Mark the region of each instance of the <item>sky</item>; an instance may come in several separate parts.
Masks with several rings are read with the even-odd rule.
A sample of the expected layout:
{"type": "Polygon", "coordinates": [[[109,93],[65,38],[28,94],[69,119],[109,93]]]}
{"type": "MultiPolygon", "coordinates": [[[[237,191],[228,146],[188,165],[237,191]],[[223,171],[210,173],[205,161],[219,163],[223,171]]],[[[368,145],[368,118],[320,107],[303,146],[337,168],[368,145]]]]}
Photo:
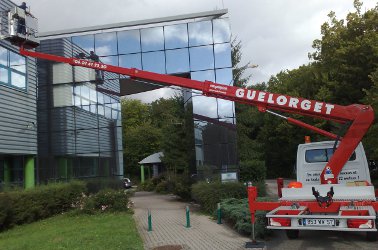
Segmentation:
{"type": "MultiPolygon", "coordinates": [[[[260,82],[268,81],[270,77],[286,69],[293,69],[309,62],[308,53],[313,51],[312,46],[313,40],[321,38],[320,26],[328,20],[327,14],[331,11],[335,11],[337,18],[344,18],[348,12],[354,11],[353,0],[212,0],[82,0],[28,0],[27,5],[31,7],[31,11],[39,20],[39,31],[44,32],[64,29],[84,27],[162,17],[221,9],[228,8],[230,18],[232,35],[242,41],[243,64],[250,62],[259,67],[248,69],[247,73],[252,75],[250,85],[260,82]]],[[[165,89],[150,93],[148,98],[139,97],[146,101],[171,94],[171,90],[165,89]]],[[[377,0],[364,0],[363,10],[372,8],[377,4],[377,0]]],[[[14,0],[17,5],[23,1],[14,0]]]]}

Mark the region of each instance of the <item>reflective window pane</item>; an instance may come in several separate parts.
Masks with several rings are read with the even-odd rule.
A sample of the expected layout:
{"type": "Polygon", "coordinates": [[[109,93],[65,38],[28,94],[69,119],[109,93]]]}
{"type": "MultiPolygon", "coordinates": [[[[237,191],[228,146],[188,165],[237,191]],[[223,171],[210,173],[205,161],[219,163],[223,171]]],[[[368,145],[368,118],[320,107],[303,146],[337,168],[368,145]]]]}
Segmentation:
{"type": "Polygon", "coordinates": [[[25,75],[23,75],[13,72],[11,72],[11,84],[16,87],[25,89],[26,87],[26,79],[25,75]]]}
{"type": "Polygon", "coordinates": [[[225,68],[223,69],[217,69],[216,72],[216,82],[222,84],[229,85],[233,85],[233,81],[232,68],[225,68]]]}
{"type": "Polygon", "coordinates": [[[213,46],[202,46],[204,47],[200,47],[190,48],[190,61],[191,71],[203,70],[215,68],[214,67],[213,46]]]}
{"type": "Polygon", "coordinates": [[[155,27],[153,28],[141,29],[141,38],[142,50],[143,52],[150,51],[163,50],[164,48],[164,40],[163,27],[155,27]]]}
{"type": "Polygon", "coordinates": [[[94,89],[90,89],[90,100],[94,102],[97,102],[97,93],[94,89]]]}
{"type": "Polygon", "coordinates": [[[230,42],[231,34],[230,26],[229,21],[228,19],[214,19],[213,22],[213,29],[214,43],[219,43],[230,42]]]}
{"type": "Polygon", "coordinates": [[[9,80],[9,76],[8,75],[9,71],[7,69],[0,67],[0,82],[8,84],[9,80]]]}
{"type": "Polygon", "coordinates": [[[231,56],[231,47],[229,43],[225,43],[227,44],[218,44],[214,45],[215,63],[215,67],[218,68],[232,67],[231,56]]]}
{"type": "Polygon", "coordinates": [[[187,24],[178,24],[180,25],[175,25],[165,26],[164,28],[165,44],[165,48],[168,49],[172,49],[179,48],[188,47],[188,37],[187,24]]]}
{"type": "Polygon", "coordinates": [[[217,105],[216,98],[211,97],[199,96],[193,96],[192,101],[193,99],[193,113],[211,118],[217,118],[217,105]]]}
{"type": "Polygon", "coordinates": [[[191,79],[201,81],[210,81],[215,82],[215,77],[214,70],[205,70],[207,71],[203,71],[191,72],[191,79]]]}
{"type": "Polygon", "coordinates": [[[198,22],[190,23],[188,24],[189,34],[189,46],[207,45],[213,43],[212,36],[212,25],[211,21],[204,21],[202,22],[198,22]]]}
{"type": "Polygon", "coordinates": [[[184,48],[186,49],[167,50],[166,53],[166,62],[167,72],[168,74],[175,73],[184,72],[188,72],[190,71],[189,66],[189,56],[188,49],[184,48]]]}
{"type": "Polygon", "coordinates": [[[120,54],[124,54],[131,53],[139,52],[141,51],[140,38],[140,34],[139,30],[132,30],[128,31],[124,31],[118,32],[118,49],[120,54]]]}
{"type": "Polygon", "coordinates": [[[99,104],[98,107],[98,114],[104,116],[104,106],[99,104]]]}
{"type": "Polygon", "coordinates": [[[88,99],[89,101],[90,96],[90,92],[88,87],[86,86],[82,86],[81,89],[81,95],[82,97],[88,99]]]}
{"type": "Polygon", "coordinates": [[[26,73],[26,61],[25,57],[22,56],[11,51],[10,52],[10,68],[21,72],[24,73],[26,73]]]}
{"type": "Polygon", "coordinates": [[[117,40],[116,33],[114,32],[110,32],[108,33],[104,33],[96,34],[95,37],[95,53],[99,56],[117,55],[117,40]]]}
{"type": "Polygon", "coordinates": [[[143,53],[142,56],[143,70],[150,71],[158,73],[165,73],[165,56],[163,51],[159,51],[157,52],[143,53]]]}
{"type": "Polygon", "coordinates": [[[4,66],[8,66],[8,61],[7,57],[8,53],[8,50],[0,46],[0,64],[4,66]]]}
{"type": "Polygon", "coordinates": [[[219,118],[223,118],[234,117],[234,111],[233,102],[231,101],[221,99],[217,99],[218,103],[218,116],[219,118]]]}
{"type": "Polygon", "coordinates": [[[119,65],[120,67],[135,68],[142,69],[141,56],[141,54],[139,53],[136,54],[122,55],[119,56],[119,65]]]}
{"type": "Polygon", "coordinates": [[[104,57],[100,57],[100,61],[105,64],[109,64],[111,65],[118,66],[118,56],[108,56],[104,57]]]}
{"type": "Polygon", "coordinates": [[[86,36],[82,36],[72,37],[72,42],[78,46],[82,49],[88,52],[89,54],[89,51],[94,51],[94,35],[84,35],[86,36]]]}

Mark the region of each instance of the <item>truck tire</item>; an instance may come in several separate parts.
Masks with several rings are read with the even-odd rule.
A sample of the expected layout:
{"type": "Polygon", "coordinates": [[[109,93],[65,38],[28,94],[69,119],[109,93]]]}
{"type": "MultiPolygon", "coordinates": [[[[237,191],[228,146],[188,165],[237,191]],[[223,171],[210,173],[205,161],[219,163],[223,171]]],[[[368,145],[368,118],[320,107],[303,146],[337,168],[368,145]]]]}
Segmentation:
{"type": "Polygon", "coordinates": [[[297,239],[299,235],[299,230],[286,230],[286,234],[289,239],[297,239]]]}
{"type": "Polygon", "coordinates": [[[378,232],[366,232],[366,237],[367,241],[371,241],[372,242],[377,241],[378,236],[378,232]]]}

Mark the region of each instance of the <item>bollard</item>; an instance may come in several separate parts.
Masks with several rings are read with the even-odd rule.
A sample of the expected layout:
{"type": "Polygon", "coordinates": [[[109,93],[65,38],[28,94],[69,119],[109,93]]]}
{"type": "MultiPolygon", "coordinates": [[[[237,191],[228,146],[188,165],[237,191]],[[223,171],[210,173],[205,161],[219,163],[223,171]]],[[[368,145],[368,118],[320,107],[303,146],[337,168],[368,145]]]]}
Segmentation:
{"type": "Polygon", "coordinates": [[[190,217],[189,210],[189,206],[186,206],[186,228],[190,228],[190,217]]]}
{"type": "Polygon", "coordinates": [[[151,212],[149,208],[148,211],[148,230],[149,232],[152,231],[152,223],[151,212]]]}
{"type": "Polygon", "coordinates": [[[217,215],[218,221],[217,219],[217,224],[222,224],[221,219],[221,210],[220,203],[218,203],[217,206],[217,215]]]}

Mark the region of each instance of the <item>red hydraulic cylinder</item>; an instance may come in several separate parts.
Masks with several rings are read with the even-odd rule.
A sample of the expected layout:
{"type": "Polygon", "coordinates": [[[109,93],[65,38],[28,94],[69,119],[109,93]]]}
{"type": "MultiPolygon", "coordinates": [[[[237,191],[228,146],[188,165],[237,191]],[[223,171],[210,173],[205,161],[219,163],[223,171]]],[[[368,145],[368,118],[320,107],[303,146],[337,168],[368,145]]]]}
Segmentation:
{"type": "Polygon", "coordinates": [[[282,178],[277,178],[277,187],[278,197],[281,198],[282,196],[282,189],[284,186],[284,179],[282,178]]]}
{"type": "Polygon", "coordinates": [[[248,197],[249,207],[251,215],[251,221],[253,225],[255,222],[255,213],[256,209],[254,207],[256,201],[257,195],[257,187],[252,186],[252,184],[250,181],[247,185],[247,189],[248,197]]]}

